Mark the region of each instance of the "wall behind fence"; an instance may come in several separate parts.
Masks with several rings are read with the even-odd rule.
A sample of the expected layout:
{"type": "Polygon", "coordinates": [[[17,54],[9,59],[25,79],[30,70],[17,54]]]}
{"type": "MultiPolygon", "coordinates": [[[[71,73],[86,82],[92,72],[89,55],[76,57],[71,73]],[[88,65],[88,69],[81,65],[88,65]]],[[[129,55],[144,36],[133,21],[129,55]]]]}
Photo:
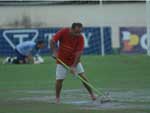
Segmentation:
{"type": "Polygon", "coordinates": [[[78,5],[50,6],[41,6],[29,7],[25,6],[19,7],[21,6],[15,7],[10,6],[8,7],[0,7],[0,13],[1,17],[0,22],[0,27],[3,28],[8,26],[14,23],[19,24],[18,20],[19,21],[29,21],[33,26],[52,27],[56,26],[61,27],[66,26],[70,26],[72,22],[76,21],[80,21],[81,22],[86,26],[95,26],[97,27],[102,25],[105,26],[111,26],[112,28],[112,48],[116,48],[120,47],[119,36],[119,27],[138,26],[146,26],[145,17],[145,5],[146,4],[143,3],[139,4],[119,4],[103,5],[102,7],[99,5],[78,5]],[[24,20],[22,19],[25,18],[24,20]]]}

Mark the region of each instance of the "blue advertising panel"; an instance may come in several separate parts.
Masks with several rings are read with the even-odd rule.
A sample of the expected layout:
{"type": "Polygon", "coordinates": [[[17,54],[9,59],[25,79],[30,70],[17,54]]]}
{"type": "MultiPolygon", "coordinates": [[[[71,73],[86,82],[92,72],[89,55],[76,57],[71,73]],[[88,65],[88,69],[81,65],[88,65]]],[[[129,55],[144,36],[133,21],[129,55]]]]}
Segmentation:
{"type": "Polygon", "coordinates": [[[146,53],[147,47],[147,38],[146,31],[146,27],[120,27],[120,41],[121,49],[121,53],[130,54],[146,53]]]}
{"type": "MultiPolygon", "coordinates": [[[[47,54],[51,52],[49,44],[50,39],[54,36],[54,35],[60,28],[55,27],[53,28],[42,28],[24,29],[0,29],[0,56],[13,56],[15,52],[14,51],[15,48],[17,44],[21,43],[24,41],[31,40],[35,41],[41,39],[43,39],[44,40],[46,44],[46,48],[42,50],[41,49],[41,54],[47,54]]],[[[98,27],[85,27],[83,31],[84,41],[85,42],[84,49],[84,54],[101,54],[101,43],[100,32],[100,28],[98,27]]],[[[104,27],[103,30],[104,34],[105,50],[106,54],[112,53],[111,52],[112,48],[111,47],[111,28],[109,27],[104,27]]]]}

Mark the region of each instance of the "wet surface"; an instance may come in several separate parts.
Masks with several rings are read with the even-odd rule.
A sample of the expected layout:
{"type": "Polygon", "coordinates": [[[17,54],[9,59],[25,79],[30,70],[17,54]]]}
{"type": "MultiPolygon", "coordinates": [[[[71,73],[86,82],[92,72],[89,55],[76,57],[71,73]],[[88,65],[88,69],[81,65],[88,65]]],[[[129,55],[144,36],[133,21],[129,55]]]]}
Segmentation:
{"type": "MultiPolygon", "coordinates": [[[[90,98],[86,91],[82,89],[74,89],[70,90],[63,90],[61,98],[61,103],[64,104],[72,104],[78,106],[82,109],[135,109],[150,109],[150,90],[148,89],[129,90],[127,90],[113,89],[109,90],[109,95],[111,99],[111,101],[109,102],[101,103],[100,100],[102,98],[99,98],[95,101],[94,102],[90,100],[90,98]]],[[[16,93],[22,93],[31,94],[29,95],[30,96],[17,98],[17,100],[24,101],[41,101],[51,103],[55,103],[55,93],[51,91],[45,90],[17,90],[16,93]]]]}

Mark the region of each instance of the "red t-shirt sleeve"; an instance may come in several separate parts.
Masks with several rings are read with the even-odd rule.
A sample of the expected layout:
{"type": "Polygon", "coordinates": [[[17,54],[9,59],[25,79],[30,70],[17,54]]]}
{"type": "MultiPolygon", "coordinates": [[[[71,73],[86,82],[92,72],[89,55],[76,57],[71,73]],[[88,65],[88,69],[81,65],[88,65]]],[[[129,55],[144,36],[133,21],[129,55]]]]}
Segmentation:
{"type": "Polygon", "coordinates": [[[84,39],[82,35],[79,39],[78,44],[76,51],[77,52],[82,52],[84,48],[84,39]]]}
{"type": "Polygon", "coordinates": [[[56,42],[61,39],[63,35],[66,30],[64,29],[59,30],[55,35],[54,35],[52,39],[56,42]]]}

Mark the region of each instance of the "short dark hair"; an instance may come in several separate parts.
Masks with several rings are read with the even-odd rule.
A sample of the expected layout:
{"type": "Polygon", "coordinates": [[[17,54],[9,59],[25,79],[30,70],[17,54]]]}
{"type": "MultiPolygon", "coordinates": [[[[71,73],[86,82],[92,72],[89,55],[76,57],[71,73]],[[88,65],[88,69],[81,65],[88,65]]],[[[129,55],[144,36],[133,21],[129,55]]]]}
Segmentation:
{"type": "Polygon", "coordinates": [[[72,23],[72,27],[70,28],[74,29],[78,26],[79,27],[83,27],[82,23],[72,23]]]}
{"type": "Polygon", "coordinates": [[[36,41],[36,44],[44,44],[44,41],[43,40],[40,40],[36,41]]]}

